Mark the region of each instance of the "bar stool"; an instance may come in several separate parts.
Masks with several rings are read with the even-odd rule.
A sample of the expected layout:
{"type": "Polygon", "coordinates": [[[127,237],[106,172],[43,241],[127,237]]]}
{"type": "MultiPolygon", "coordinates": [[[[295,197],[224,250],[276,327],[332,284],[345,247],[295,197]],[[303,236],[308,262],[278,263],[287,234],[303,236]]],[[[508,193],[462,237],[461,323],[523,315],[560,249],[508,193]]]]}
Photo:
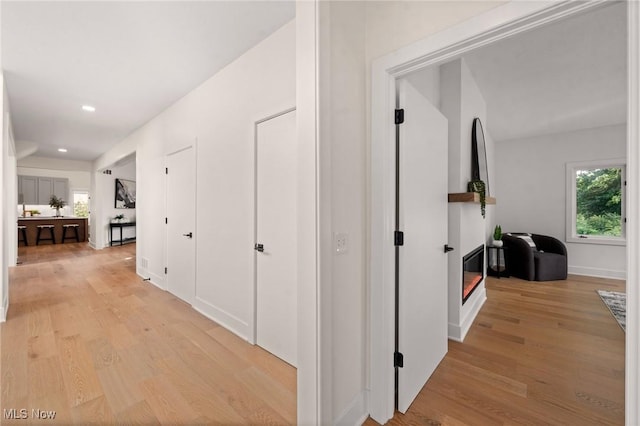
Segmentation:
{"type": "Polygon", "coordinates": [[[76,242],[80,242],[79,234],[78,230],[80,225],[76,224],[64,224],[63,227],[62,243],[64,243],[66,239],[75,238],[76,242]],[[73,229],[74,233],[74,235],[69,235],[67,238],[67,230],[71,231],[69,230],[73,229]]]}
{"type": "Polygon", "coordinates": [[[55,244],[56,244],[54,232],[54,225],[37,225],[38,232],[37,233],[37,238],[36,245],[39,245],[40,241],[52,241],[54,245],[55,244]],[[47,238],[43,238],[42,239],[41,234],[43,230],[48,230],[51,237],[47,238]]]}
{"type": "Polygon", "coordinates": [[[27,234],[26,230],[26,226],[20,225],[18,225],[19,236],[18,241],[19,242],[22,240],[25,246],[28,246],[27,234]],[[22,237],[20,240],[20,234],[22,237]]]}

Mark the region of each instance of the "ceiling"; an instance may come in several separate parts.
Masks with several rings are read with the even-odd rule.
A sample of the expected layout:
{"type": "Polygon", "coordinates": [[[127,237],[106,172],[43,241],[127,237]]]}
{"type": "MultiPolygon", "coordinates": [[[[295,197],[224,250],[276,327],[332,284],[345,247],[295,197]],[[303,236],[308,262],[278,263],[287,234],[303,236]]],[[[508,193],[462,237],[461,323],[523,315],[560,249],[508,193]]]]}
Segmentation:
{"type": "MultiPolygon", "coordinates": [[[[2,1],[2,61],[10,99],[15,139],[36,150],[35,155],[80,160],[93,160],[295,16],[294,2],[257,1],[95,2],[20,2],[2,1]],[[81,106],[87,104],[96,107],[95,113],[82,111],[81,106]],[[58,153],[57,148],[67,148],[67,153],[58,153]]],[[[626,122],[626,15],[624,2],[608,6],[503,40],[463,55],[486,100],[488,112],[488,130],[495,141],[509,140],[626,122]]]]}
{"type": "Polygon", "coordinates": [[[38,156],[85,160],[93,160],[294,17],[295,5],[293,1],[99,2],[20,2],[2,1],[2,64],[8,89],[15,139],[36,146],[38,156]],[[82,111],[83,104],[97,108],[95,112],[82,111]],[[67,154],[59,153],[57,148],[67,148],[67,154]]]}
{"type": "Polygon", "coordinates": [[[616,124],[626,123],[627,105],[627,79],[626,4],[618,2],[589,13],[563,20],[492,44],[464,55],[465,60],[477,83],[487,104],[487,123],[485,127],[496,141],[510,140],[616,124]]]}

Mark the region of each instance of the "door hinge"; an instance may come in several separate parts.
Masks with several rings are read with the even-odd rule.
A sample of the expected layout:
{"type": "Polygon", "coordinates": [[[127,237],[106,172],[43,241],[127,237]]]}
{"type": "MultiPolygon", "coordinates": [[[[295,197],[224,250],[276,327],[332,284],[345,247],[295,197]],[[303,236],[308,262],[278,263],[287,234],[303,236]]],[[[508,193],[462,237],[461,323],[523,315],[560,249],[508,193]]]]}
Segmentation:
{"type": "Polygon", "coordinates": [[[400,352],[394,352],[394,367],[404,368],[403,367],[403,354],[400,352]]]}
{"type": "Polygon", "coordinates": [[[164,273],[167,274],[168,269],[166,266],[164,269],[164,273]]]}
{"type": "Polygon", "coordinates": [[[165,174],[168,174],[168,168],[165,168],[165,174]]]}
{"type": "Polygon", "coordinates": [[[396,109],[395,112],[395,123],[396,125],[401,124],[404,122],[404,109],[396,109]]]}
{"type": "Polygon", "coordinates": [[[169,218],[165,217],[165,224],[168,224],[168,219],[169,218]]]}
{"type": "Polygon", "coordinates": [[[404,244],[404,233],[401,231],[394,231],[394,245],[397,246],[403,246],[404,244]]]}

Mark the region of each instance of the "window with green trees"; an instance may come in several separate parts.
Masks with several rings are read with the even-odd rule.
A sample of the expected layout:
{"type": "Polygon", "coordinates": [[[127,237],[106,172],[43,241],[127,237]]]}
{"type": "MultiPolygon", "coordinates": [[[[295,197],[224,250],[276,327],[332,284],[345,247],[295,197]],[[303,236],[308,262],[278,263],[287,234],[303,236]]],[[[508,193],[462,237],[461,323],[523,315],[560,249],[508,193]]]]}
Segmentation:
{"type": "Polygon", "coordinates": [[[74,203],[73,205],[74,211],[74,215],[78,217],[89,217],[89,201],[88,192],[84,191],[74,191],[73,194],[74,203]]]}
{"type": "Polygon", "coordinates": [[[572,238],[585,239],[596,237],[602,239],[625,239],[624,219],[624,207],[625,169],[623,164],[573,164],[570,170],[572,205],[568,212],[571,216],[572,238]]]}

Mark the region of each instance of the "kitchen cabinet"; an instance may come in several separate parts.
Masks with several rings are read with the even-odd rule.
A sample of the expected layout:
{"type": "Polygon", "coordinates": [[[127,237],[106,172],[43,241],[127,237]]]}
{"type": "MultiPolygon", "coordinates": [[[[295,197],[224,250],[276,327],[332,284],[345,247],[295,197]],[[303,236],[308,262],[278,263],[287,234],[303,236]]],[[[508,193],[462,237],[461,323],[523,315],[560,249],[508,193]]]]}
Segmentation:
{"type": "Polygon", "coordinates": [[[58,197],[64,199],[69,205],[70,199],[69,201],[68,179],[64,178],[53,178],[53,189],[52,193],[58,197]]]}
{"type": "Polygon", "coordinates": [[[55,195],[60,198],[69,203],[69,187],[67,178],[40,177],[28,176],[24,176],[18,175],[18,188],[19,200],[21,194],[24,204],[37,205],[48,205],[50,200],[51,195],[55,195]]]}
{"type": "Polygon", "coordinates": [[[38,205],[45,205],[49,204],[50,198],[53,192],[53,178],[39,177],[38,180],[38,205]]]}
{"type": "Polygon", "coordinates": [[[25,204],[38,204],[38,178],[30,176],[18,176],[18,190],[19,198],[22,194],[23,202],[25,204]]]}

